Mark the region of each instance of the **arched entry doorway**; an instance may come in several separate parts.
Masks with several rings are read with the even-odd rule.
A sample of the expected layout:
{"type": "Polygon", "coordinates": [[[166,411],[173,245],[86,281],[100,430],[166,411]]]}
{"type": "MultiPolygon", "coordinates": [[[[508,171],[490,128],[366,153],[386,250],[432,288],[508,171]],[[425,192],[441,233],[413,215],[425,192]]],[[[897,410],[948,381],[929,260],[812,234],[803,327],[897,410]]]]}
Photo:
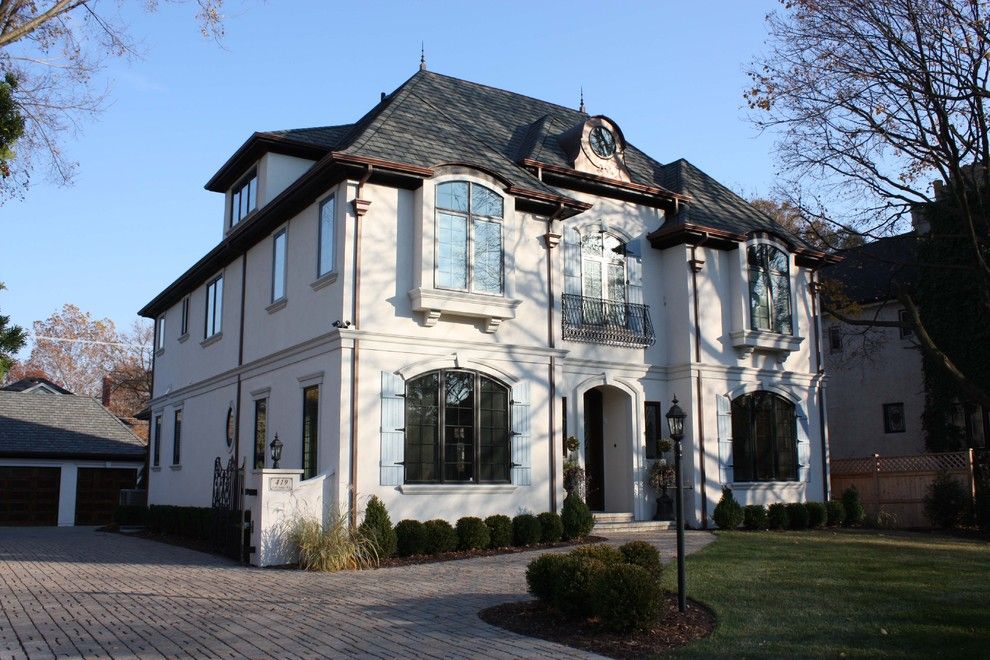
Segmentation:
{"type": "Polygon", "coordinates": [[[594,512],[624,513],[633,512],[633,471],[632,440],[633,428],[632,399],[627,392],[612,386],[599,386],[586,391],[583,396],[584,418],[584,457],[587,482],[587,505],[594,512]]]}

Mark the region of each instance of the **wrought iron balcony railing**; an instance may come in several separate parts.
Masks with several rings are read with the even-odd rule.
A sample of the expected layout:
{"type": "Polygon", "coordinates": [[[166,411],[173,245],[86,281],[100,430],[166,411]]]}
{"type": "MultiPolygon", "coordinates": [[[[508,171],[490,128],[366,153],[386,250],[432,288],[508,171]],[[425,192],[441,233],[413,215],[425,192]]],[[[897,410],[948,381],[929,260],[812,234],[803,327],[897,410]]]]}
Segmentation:
{"type": "Polygon", "coordinates": [[[589,297],[572,294],[562,294],[563,338],[576,341],[625,346],[651,346],[655,340],[654,332],[647,305],[629,303],[589,297]]]}

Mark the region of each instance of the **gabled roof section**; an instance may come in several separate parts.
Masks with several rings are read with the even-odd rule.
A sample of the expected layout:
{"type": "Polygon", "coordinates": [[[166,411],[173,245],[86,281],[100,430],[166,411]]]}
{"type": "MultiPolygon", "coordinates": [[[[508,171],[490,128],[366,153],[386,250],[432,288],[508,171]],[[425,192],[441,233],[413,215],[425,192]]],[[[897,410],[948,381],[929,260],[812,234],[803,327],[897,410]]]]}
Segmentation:
{"type": "Polygon", "coordinates": [[[47,379],[39,377],[27,377],[14,382],[4,387],[0,388],[0,391],[25,392],[37,392],[63,394],[73,394],[70,391],[47,379]]]}
{"type": "Polygon", "coordinates": [[[920,277],[918,265],[919,236],[913,231],[900,235],[882,238],[870,243],[840,251],[843,261],[822,270],[822,280],[834,282],[840,285],[841,294],[853,302],[864,304],[888,301],[896,298],[898,288],[912,289],[920,277]]]}
{"type": "Polygon", "coordinates": [[[74,395],[44,395],[33,393],[0,391],[0,457],[86,457],[110,460],[143,460],[147,448],[132,432],[93,398],[74,395]]]}

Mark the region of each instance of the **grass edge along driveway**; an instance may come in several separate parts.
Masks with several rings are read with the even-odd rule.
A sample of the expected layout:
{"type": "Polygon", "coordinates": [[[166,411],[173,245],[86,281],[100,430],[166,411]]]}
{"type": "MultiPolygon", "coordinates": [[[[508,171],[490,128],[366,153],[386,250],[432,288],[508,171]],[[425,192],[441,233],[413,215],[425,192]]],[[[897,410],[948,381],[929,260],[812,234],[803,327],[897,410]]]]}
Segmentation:
{"type": "MultiPolygon", "coordinates": [[[[761,657],[956,656],[983,657],[990,647],[990,544],[980,541],[916,533],[847,530],[806,532],[719,532],[717,542],[687,559],[687,594],[713,607],[720,623],[711,637],[683,648],[678,655],[689,657],[761,657]]],[[[672,561],[665,569],[666,587],[676,589],[676,566],[672,561]]]]}

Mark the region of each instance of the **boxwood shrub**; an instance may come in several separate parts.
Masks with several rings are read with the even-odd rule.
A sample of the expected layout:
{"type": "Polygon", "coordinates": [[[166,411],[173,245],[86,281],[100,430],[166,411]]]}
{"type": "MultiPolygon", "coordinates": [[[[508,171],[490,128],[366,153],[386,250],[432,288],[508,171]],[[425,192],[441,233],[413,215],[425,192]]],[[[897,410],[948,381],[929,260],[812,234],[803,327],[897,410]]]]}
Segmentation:
{"type": "Polygon", "coordinates": [[[504,548],[512,545],[513,537],[513,529],[512,520],[506,515],[499,514],[490,516],[485,519],[485,523],[489,530],[490,536],[490,547],[495,548],[504,548]]]}
{"type": "Polygon", "coordinates": [[[584,545],[574,549],[569,554],[572,556],[591,559],[609,564],[623,563],[625,559],[622,552],[619,549],[604,543],[598,543],[596,544],[584,545]]]}
{"type": "Polygon", "coordinates": [[[795,530],[804,530],[808,528],[809,524],[809,517],[808,510],[803,503],[790,503],[786,505],[788,518],[789,528],[795,530]]]}
{"type": "Polygon", "coordinates": [[[835,500],[831,500],[825,503],[827,515],[827,526],[832,527],[839,526],[843,524],[845,517],[845,507],[841,501],[835,500]]]}
{"type": "Polygon", "coordinates": [[[789,517],[786,505],[782,503],[775,503],[768,506],[767,517],[768,527],[771,529],[785,529],[789,528],[789,517]]]}
{"type": "Polygon", "coordinates": [[[564,499],[561,515],[565,539],[580,539],[590,534],[594,526],[594,518],[589,508],[576,492],[571,492],[564,499]]]}
{"type": "Polygon", "coordinates": [[[615,564],[606,566],[596,574],[592,588],[594,611],[602,625],[609,630],[616,632],[645,629],[657,621],[663,597],[661,589],[657,579],[641,566],[630,564],[615,564]]]}
{"type": "Polygon", "coordinates": [[[812,529],[817,529],[823,527],[827,520],[827,512],[825,504],[821,502],[807,502],[805,505],[808,515],[808,526],[812,529]]]}
{"type": "Polygon", "coordinates": [[[559,565],[553,584],[551,604],[563,613],[574,616],[590,616],[594,614],[594,588],[599,576],[609,564],[589,556],[583,556],[569,553],[559,565]]]}
{"type": "Polygon", "coordinates": [[[487,549],[490,544],[490,532],[487,526],[483,520],[477,517],[461,517],[456,524],[456,529],[458,540],[458,547],[463,550],[487,549]]]}
{"type": "Polygon", "coordinates": [[[661,574],[662,567],[660,555],[656,547],[649,543],[644,541],[632,541],[626,543],[619,547],[620,554],[621,553],[625,563],[639,566],[644,569],[652,576],[658,579],[661,574]]]}
{"type": "Polygon", "coordinates": [[[408,556],[425,554],[426,550],[426,531],[424,525],[419,521],[407,519],[401,521],[396,525],[395,529],[397,540],[397,553],[401,556],[408,556]]]}
{"type": "Polygon", "coordinates": [[[424,531],[425,552],[429,554],[439,554],[452,551],[456,549],[458,544],[458,537],[456,532],[452,526],[445,520],[441,519],[434,519],[423,523],[424,531]]]}
{"type": "Polygon", "coordinates": [[[768,528],[768,519],[767,508],[762,505],[747,505],[744,509],[744,527],[749,530],[763,530],[768,528]]]}
{"type": "Polygon", "coordinates": [[[534,516],[530,514],[521,514],[514,517],[512,522],[513,526],[513,533],[514,545],[521,547],[540,544],[542,536],[542,528],[538,519],[534,516]]]}
{"type": "Polygon", "coordinates": [[[561,540],[563,533],[563,523],[560,515],[552,512],[543,512],[538,515],[537,518],[541,526],[541,539],[542,543],[555,543],[561,540]]]}
{"type": "Polygon", "coordinates": [[[557,577],[563,563],[569,560],[568,554],[544,554],[529,563],[526,572],[526,579],[529,593],[541,600],[548,603],[554,601],[557,577]]]}

